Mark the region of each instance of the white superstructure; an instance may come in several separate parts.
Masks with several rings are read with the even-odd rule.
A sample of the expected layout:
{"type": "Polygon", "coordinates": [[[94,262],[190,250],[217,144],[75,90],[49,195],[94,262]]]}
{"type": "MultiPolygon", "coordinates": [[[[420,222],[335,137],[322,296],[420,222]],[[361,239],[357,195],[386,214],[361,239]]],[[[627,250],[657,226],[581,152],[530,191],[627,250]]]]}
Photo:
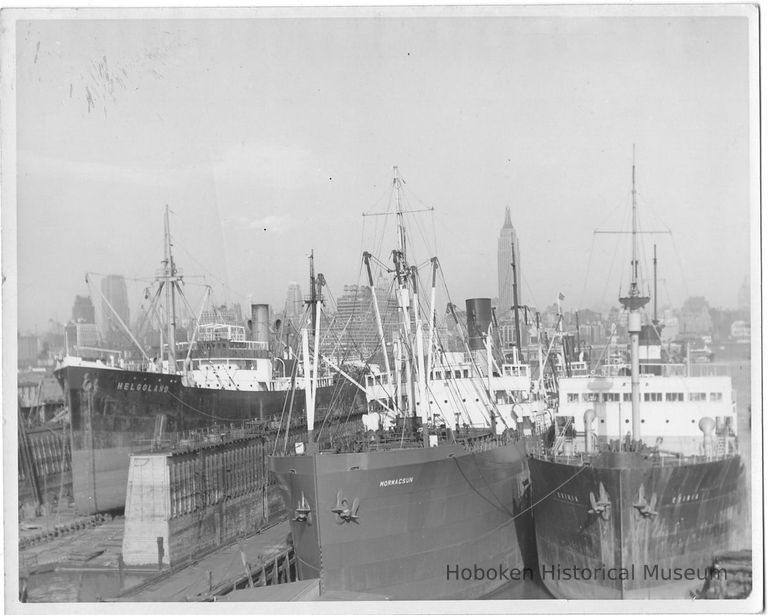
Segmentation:
{"type": "MultiPolygon", "coordinates": [[[[721,438],[726,447],[733,446],[737,428],[736,409],[731,379],[726,373],[725,366],[709,365],[657,364],[653,366],[657,374],[641,373],[639,381],[640,403],[640,418],[642,441],[649,446],[657,446],[663,450],[689,455],[701,454],[702,439],[698,421],[708,416],[715,421],[715,435],[721,438]]],[[[559,402],[555,417],[562,417],[560,424],[570,421],[578,435],[585,432],[584,417],[588,410],[594,410],[592,430],[599,441],[623,440],[632,432],[631,391],[631,380],[627,370],[614,367],[604,375],[583,375],[559,379],[559,402]]]]}

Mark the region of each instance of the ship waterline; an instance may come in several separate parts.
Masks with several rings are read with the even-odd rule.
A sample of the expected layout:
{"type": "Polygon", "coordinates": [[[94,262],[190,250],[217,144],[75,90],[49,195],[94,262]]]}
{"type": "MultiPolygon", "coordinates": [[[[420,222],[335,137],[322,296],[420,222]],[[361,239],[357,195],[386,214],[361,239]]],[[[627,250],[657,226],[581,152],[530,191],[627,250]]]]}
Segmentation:
{"type": "Polygon", "coordinates": [[[535,507],[536,541],[542,582],[555,597],[567,599],[683,599],[700,586],[716,553],[733,547],[735,527],[742,512],[741,487],[743,480],[743,467],[739,456],[728,456],[708,461],[687,462],[672,460],[665,464],[652,461],[638,453],[604,453],[593,459],[591,464],[579,465],[533,456],[529,460],[535,507]]]}
{"type": "MultiPolygon", "coordinates": [[[[70,412],[73,477],[73,494],[78,510],[87,514],[123,508],[125,502],[130,452],[150,445],[158,435],[158,420],[162,418],[162,437],[166,438],[186,432],[209,428],[213,425],[256,420],[268,425],[269,421],[279,417],[291,402],[290,391],[255,391],[184,386],[181,374],[172,374],[125,370],[93,365],[67,365],[56,371],[56,375],[65,393],[65,399],[70,412]]],[[[342,388],[333,386],[318,387],[318,404],[325,409],[338,397],[351,403],[355,392],[349,387],[342,388]]],[[[304,396],[293,395],[293,416],[303,415],[304,396]]]]}
{"type": "Polygon", "coordinates": [[[277,476],[289,515],[301,510],[310,511],[302,516],[296,514],[290,524],[299,563],[299,575],[301,579],[320,578],[322,591],[364,592],[393,599],[462,599],[483,597],[510,581],[502,574],[484,574],[482,578],[465,578],[458,572],[465,568],[522,569],[535,564],[529,481],[523,442],[511,442],[472,452],[458,444],[374,452],[272,457],[269,464],[277,476]],[[346,520],[337,512],[339,503],[356,508],[355,518],[346,520]]]}

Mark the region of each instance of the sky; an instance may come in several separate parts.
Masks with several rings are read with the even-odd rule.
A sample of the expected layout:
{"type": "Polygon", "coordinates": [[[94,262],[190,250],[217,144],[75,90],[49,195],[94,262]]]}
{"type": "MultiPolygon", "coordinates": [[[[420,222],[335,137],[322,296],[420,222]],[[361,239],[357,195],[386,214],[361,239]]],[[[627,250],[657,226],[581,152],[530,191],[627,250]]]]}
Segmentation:
{"type": "Polygon", "coordinates": [[[229,19],[47,19],[16,22],[16,223],[19,330],[45,329],[49,319],[68,321],[76,294],[88,294],[84,272],[125,274],[135,308],[163,256],[163,211],[169,205],[176,260],[187,276],[190,290],[205,277],[217,301],[260,302],[283,308],[289,282],[298,281],[306,293],[309,251],[336,298],[346,285],[360,282],[361,253],[369,249],[384,260],[396,241],[392,218],[361,215],[392,210],[392,166],[404,177],[405,208],[435,210],[408,216],[411,241],[427,245],[417,258],[438,255],[453,300],[497,296],[497,240],[508,206],[520,241],[523,303],[543,308],[565,294],[568,308],[610,307],[629,282],[629,236],[593,233],[597,230],[629,230],[634,145],[640,229],[672,233],[641,236],[644,273],[649,276],[653,242],[658,245],[660,302],[679,306],[690,295],[704,295],[714,307],[736,308],[738,290],[750,274],[750,129],[750,90],[748,20],[743,16],[664,15],[626,8],[624,16],[562,15],[542,7],[538,15],[450,16],[427,11],[409,13],[360,11],[356,16],[229,19]]]}

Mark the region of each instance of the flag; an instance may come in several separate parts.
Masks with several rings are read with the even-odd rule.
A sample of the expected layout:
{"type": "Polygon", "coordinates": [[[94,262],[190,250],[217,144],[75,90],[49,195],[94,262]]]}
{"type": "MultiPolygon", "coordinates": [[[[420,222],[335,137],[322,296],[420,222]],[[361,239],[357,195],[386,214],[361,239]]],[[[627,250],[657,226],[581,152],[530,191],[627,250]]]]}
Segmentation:
{"type": "Polygon", "coordinates": [[[561,293],[559,293],[559,297],[558,295],[559,300],[565,300],[565,296],[561,293]]]}

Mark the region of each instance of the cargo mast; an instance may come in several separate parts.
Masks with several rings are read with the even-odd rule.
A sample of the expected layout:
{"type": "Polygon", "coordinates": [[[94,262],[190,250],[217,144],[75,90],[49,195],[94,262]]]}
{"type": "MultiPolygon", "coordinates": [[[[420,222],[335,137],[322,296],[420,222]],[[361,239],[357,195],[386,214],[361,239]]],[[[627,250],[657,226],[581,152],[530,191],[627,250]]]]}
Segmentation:
{"type": "Polygon", "coordinates": [[[166,303],[167,348],[168,373],[176,373],[176,341],[175,330],[176,324],[175,305],[176,299],[175,295],[178,283],[182,278],[176,267],[173,257],[169,221],[169,208],[166,204],[164,220],[164,233],[165,255],[162,263],[163,267],[158,278],[165,291],[166,303]]]}
{"type": "Polygon", "coordinates": [[[639,442],[641,435],[640,431],[639,382],[640,378],[639,369],[639,336],[641,329],[641,315],[640,310],[648,303],[650,299],[641,295],[638,282],[637,229],[637,210],[634,145],[633,148],[632,183],[632,260],[631,264],[632,278],[628,295],[619,299],[620,303],[628,310],[628,331],[630,335],[631,369],[632,436],[635,441],[639,442]]]}

